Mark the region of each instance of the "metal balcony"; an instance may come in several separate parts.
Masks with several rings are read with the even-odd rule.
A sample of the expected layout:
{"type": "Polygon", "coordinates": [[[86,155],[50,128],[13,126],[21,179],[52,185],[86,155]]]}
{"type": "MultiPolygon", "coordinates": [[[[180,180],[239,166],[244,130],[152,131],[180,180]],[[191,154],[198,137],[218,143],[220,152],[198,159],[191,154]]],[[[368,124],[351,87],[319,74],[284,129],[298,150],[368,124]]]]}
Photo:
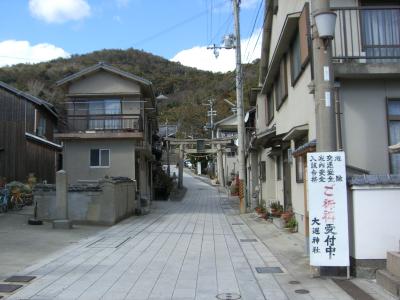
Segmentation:
{"type": "Polygon", "coordinates": [[[332,44],[332,51],[334,62],[341,63],[347,62],[364,63],[387,63],[400,62],[400,6],[394,7],[383,6],[381,7],[376,6],[374,7],[356,7],[332,8],[337,14],[335,37],[332,44]]]}

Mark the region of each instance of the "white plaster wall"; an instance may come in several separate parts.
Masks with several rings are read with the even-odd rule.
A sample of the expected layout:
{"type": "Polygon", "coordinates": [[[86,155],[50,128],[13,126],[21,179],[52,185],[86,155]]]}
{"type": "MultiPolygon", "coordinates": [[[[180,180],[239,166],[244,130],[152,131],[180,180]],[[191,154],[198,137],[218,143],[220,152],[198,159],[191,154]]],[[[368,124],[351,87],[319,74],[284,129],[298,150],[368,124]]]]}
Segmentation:
{"type": "Polygon", "coordinates": [[[105,177],[106,175],[111,176],[122,176],[135,179],[135,141],[129,140],[88,140],[68,141],[68,140],[64,142],[63,158],[64,156],[64,168],[67,172],[68,180],[68,184],[76,184],[80,180],[97,180],[105,177]],[[102,149],[110,149],[110,167],[102,168],[90,168],[90,150],[95,148],[102,149]]]}
{"type": "Polygon", "coordinates": [[[309,93],[308,85],[311,83],[311,68],[309,63],[301,76],[293,87],[291,85],[290,64],[288,60],[287,68],[288,80],[288,96],[284,103],[280,107],[279,111],[275,111],[276,134],[286,133],[296,126],[307,124],[309,125],[309,140],[315,139],[315,108],[313,95],[309,93]]]}
{"type": "Polygon", "coordinates": [[[368,170],[374,174],[385,174],[389,173],[388,137],[386,109],[387,111],[387,98],[400,98],[400,89],[399,80],[343,80],[341,81],[340,96],[342,111],[342,127],[343,143],[346,154],[347,164],[360,168],[368,170]]]}
{"type": "Polygon", "coordinates": [[[135,83],[134,81],[125,79],[115,74],[109,72],[103,71],[99,71],[95,73],[71,83],[68,93],[73,94],[135,94],[140,94],[140,88],[139,84],[135,83]]]}
{"type": "Polygon", "coordinates": [[[279,0],[279,6],[277,14],[273,18],[273,29],[271,35],[271,48],[269,62],[274,54],[276,45],[278,41],[287,16],[289,14],[297,12],[301,12],[306,1],[304,0],[279,0]]]}
{"type": "Polygon", "coordinates": [[[354,245],[351,250],[351,256],[357,259],[386,259],[386,251],[399,251],[400,231],[400,220],[399,216],[400,208],[400,187],[376,187],[357,187],[352,189],[352,210],[349,215],[354,217],[352,221],[354,228],[350,228],[350,234],[353,238],[354,245]]]}

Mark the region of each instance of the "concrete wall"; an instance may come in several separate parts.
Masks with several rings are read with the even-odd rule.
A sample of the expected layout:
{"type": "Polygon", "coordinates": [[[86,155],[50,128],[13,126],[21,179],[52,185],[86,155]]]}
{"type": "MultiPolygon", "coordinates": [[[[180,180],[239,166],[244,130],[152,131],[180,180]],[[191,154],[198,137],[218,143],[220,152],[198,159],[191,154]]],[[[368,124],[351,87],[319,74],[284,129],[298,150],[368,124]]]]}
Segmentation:
{"type": "MultiPolygon", "coordinates": [[[[132,181],[123,181],[101,180],[98,186],[87,187],[83,186],[79,187],[70,187],[68,194],[68,219],[74,223],[84,223],[102,225],[112,225],[124,218],[134,214],[136,208],[140,207],[135,198],[135,183],[132,181]]],[[[34,199],[38,204],[38,218],[43,219],[52,220],[56,219],[55,196],[55,187],[39,187],[34,191],[34,199]]]]}
{"type": "Polygon", "coordinates": [[[341,82],[340,95],[342,110],[342,124],[343,142],[346,153],[347,164],[360,168],[368,170],[373,174],[385,174],[389,173],[388,137],[387,124],[387,98],[400,98],[400,89],[399,80],[347,80],[343,79],[341,82]]]}
{"type": "Polygon", "coordinates": [[[64,142],[63,156],[64,158],[64,170],[67,171],[69,184],[76,184],[80,180],[98,180],[105,177],[106,175],[116,177],[120,176],[135,179],[135,142],[131,140],[121,140],[111,139],[109,140],[68,140],[64,142]],[[90,149],[96,149],[110,149],[110,167],[90,167],[90,149]]]}
{"type": "Polygon", "coordinates": [[[80,80],[71,83],[68,93],[72,95],[75,94],[120,94],[140,94],[140,86],[136,83],[130,80],[125,79],[115,74],[101,70],[89,76],[84,78],[80,78],[80,80]]]}
{"type": "Polygon", "coordinates": [[[352,217],[349,223],[351,225],[350,232],[350,240],[352,241],[350,249],[350,255],[357,260],[375,259],[386,259],[386,251],[399,251],[400,231],[400,220],[399,216],[400,206],[400,186],[358,186],[351,188],[350,207],[350,215],[352,217]]]}

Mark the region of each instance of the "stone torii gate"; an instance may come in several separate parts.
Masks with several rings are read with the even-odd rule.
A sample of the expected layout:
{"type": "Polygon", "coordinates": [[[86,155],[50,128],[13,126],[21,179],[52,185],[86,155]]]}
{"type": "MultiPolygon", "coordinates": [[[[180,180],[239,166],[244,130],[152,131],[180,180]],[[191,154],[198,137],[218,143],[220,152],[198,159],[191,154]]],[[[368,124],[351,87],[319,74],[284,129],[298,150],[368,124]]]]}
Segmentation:
{"type": "MultiPolygon", "coordinates": [[[[223,175],[223,170],[222,153],[227,145],[232,143],[232,137],[228,138],[208,139],[183,139],[167,138],[166,141],[171,145],[179,145],[179,153],[178,184],[178,188],[182,188],[183,184],[183,170],[184,152],[194,154],[198,153],[205,154],[203,153],[212,154],[217,153],[217,161],[218,179],[221,184],[225,186],[223,175]],[[206,149],[206,145],[210,146],[212,147],[206,149]],[[192,148],[185,148],[188,146],[192,146],[192,148]]],[[[166,148],[169,149],[169,147],[166,148]]]]}

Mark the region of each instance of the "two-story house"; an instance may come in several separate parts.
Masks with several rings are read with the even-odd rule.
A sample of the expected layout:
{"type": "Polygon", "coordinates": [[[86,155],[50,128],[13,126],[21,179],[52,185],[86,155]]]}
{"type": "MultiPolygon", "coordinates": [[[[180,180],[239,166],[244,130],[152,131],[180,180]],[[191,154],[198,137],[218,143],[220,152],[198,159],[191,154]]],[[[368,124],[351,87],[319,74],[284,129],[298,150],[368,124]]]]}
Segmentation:
{"type": "Polygon", "coordinates": [[[55,173],[59,166],[61,146],[54,142],[53,137],[53,132],[56,128],[59,116],[53,105],[37,97],[30,95],[0,81],[0,178],[5,177],[8,182],[16,180],[17,181],[26,182],[30,172],[40,181],[46,181],[53,184],[55,177],[55,173]]]}
{"type": "MultiPolygon", "coordinates": [[[[332,44],[332,63],[335,85],[331,103],[336,104],[336,121],[338,149],[345,150],[348,173],[393,174],[400,174],[400,153],[389,153],[389,146],[400,142],[400,8],[399,1],[345,0],[331,0],[330,7],[337,15],[335,35],[332,44]]],[[[315,73],[312,49],[313,1],[299,0],[267,1],[265,15],[259,85],[260,92],[252,103],[257,108],[256,119],[256,139],[252,142],[257,148],[259,164],[263,169],[259,174],[265,174],[265,179],[259,181],[262,202],[267,205],[272,201],[280,201],[285,208],[292,207],[298,221],[300,233],[306,231],[307,200],[305,183],[306,157],[307,152],[315,151],[317,143],[314,86],[315,73]]]]}
{"type": "Polygon", "coordinates": [[[136,180],[139,196],[142,202],[149,202],[152,198],[152,138],[157,129],[155,101],[152,82],[104,63],[99,63],[69,76],[57,82],[66,94],[67,128],[56,136],[63,141],[64,170],[66,170],[70,184],[101,179],[106,176],[113,177],[126,177],[136,180]]]}

